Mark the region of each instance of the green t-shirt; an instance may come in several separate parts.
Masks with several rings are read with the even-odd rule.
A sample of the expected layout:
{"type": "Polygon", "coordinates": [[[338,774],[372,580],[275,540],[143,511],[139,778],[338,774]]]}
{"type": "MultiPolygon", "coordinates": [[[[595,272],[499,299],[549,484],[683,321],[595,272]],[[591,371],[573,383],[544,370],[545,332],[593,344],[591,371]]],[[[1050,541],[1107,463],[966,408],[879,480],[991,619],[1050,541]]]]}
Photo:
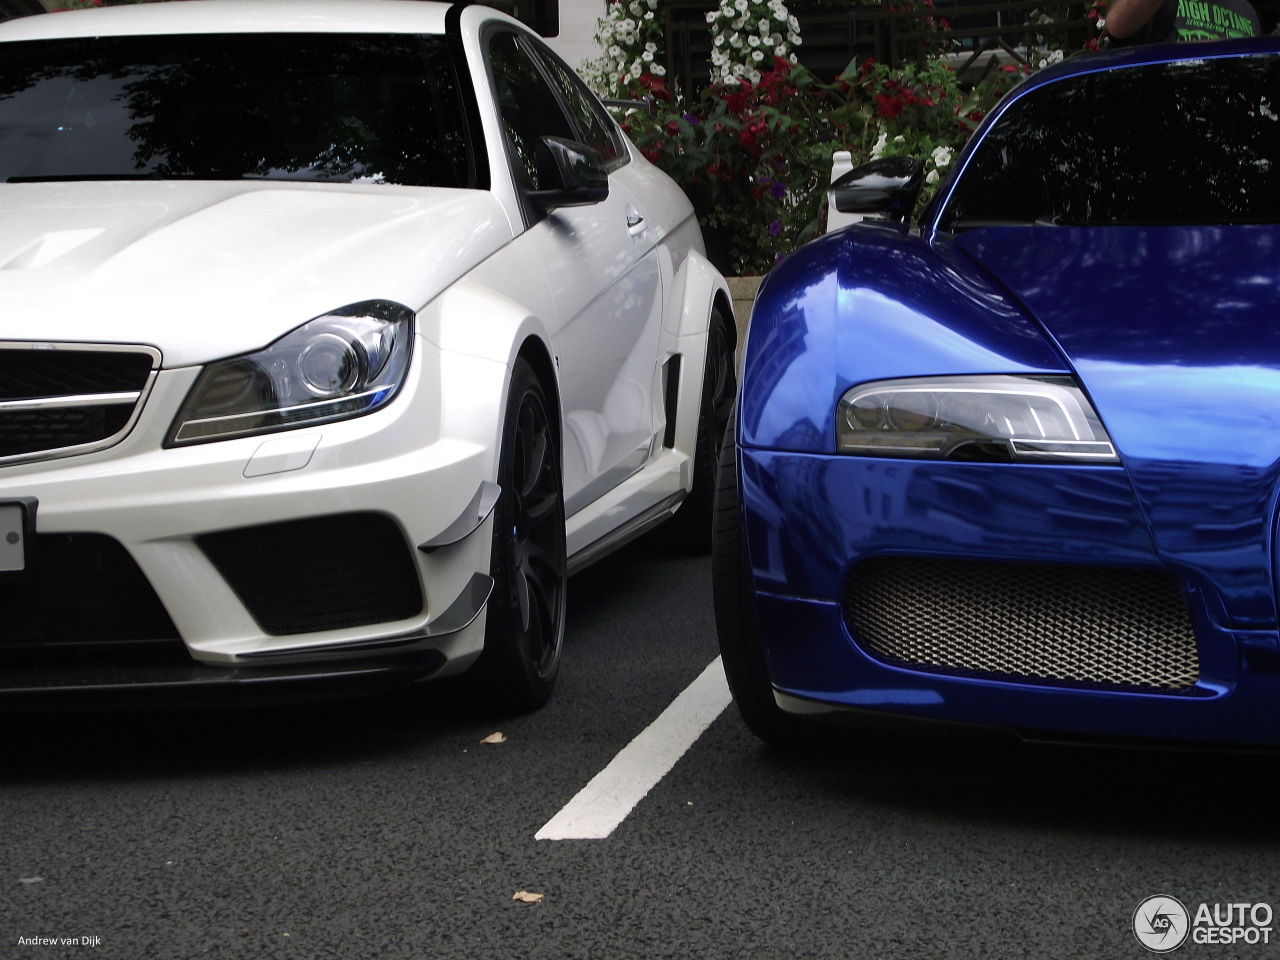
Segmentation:
{"type": "Polygon", "coordinates": [[[1112,46],[1125,46],[1143,43],[1229,39],[1258,36],[1261,32],[1259,18],[1248,0],[1165,0],[1146,25],[1130,37],[1122,40],[1113,37],[1112,46]]]}

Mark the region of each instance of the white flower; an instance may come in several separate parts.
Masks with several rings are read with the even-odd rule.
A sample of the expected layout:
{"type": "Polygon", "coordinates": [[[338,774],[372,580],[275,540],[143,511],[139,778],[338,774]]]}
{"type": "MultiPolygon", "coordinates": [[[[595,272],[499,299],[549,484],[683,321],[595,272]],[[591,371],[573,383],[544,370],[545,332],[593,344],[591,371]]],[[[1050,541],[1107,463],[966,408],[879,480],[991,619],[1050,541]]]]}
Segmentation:
{"type": "Polygon", "coordinates": [[[798,64],[798,58],[795,53],[790,53],[789,59],[792,64],[798,64]]]}
{"type": "Polygon", "coordinates": [[[642,55],[641,59],[647,63],[652,62],[654,58],[654,54],[649,51],[645,51],[642,55]]]}
{"type": "Polygon", "coordinates": [[[621,53],[621,49],[618,45],[614,44],[608,48],[608,52],[611,57],[617,57],[621,53]]]}
{"type": "Polygon", "coordinates": [[[730,36],[729,43],[736,49],[740,49],[743,45],[741,37],[737,33],[730,36]]]}
{"type": "Polygon", "coordinates": [[[713,24],[717,18],[717,12],[713,11],[709,12],[705,15],[706,22],[709,24],[713,24]]]}
{"type": "Polygon", "coordinates": [[[630,68],[630,72],[638,77],[643,71],[643,63],[641,59],[636,59],[630,68]]]}
{"type": "Polygon", "coordinates": [[[760,41],[761,46],[770,47],[774,45],[771,37],[763,37],[760,41]]]}
{"type": "Polygon", "coordinates": [[[770,21],[766,19],[761,19],[758,23],[759,34],[763,37],[767,36],[771,33],[770,25],[770,21]]]}
{"type": "Polygon", "coordinates": [[[781,46],[783,43],[783,37],[779,33],[774,33],[770,38],[772,45],[777,46],[781,46]]]}
{"type": "Polygon", "coordinates": [[[894,137],[893,140],[896,143],[900,143],[905,142],[905,136],[900,134],[894,137]]]}
{"type": "Polygon", "coordinates": [[[654,19],[655,15],[653,11],[647,11],[644,16],[644,20],[650,20],[650,21],[654,19]]]}
{"type": "Polygon", "coordinates": [[[779,21],[784,23],[788,22],[788,14],[785,8],[781,7],[773,7],[774,18],[779,21]]]}
{"type": "Polygon", "coordinates": [[[629,5],[628,9],[634,16],[638,17],[642,15],[643,9],[639,3],[634,0],[629,5]]]}
{"type": "Polygon", "coordinates": [[[787,16],[787,22],[792,32],[798,32],[800,27],[798,20],[795,16],[787,16]]]}
{"type": "Polygon", "coordinates": [[[660,77],[665,75],[665,67],[656,63],[651,66],[651,73],[656,76],[660,77]]]}
{"type": "Polygon", "coordinates": [[[940,179],[938,171],[936,169],[930,171],[925,177],[925,182],[928,184],[936,183],[940,179]]]}
{"type": "Polygon", "coordinates": [[[645,50],[651,53],[656,52],[657,48],[657,44],[651,41],[645,43],[645,50]]]}
{"type": "Polygon", "coordinates": [[[761,73],[757,70],[752,69],[747,74],[747,79],[753,84],[759,83],[761,79],[761,73]]]}
{"type": "Polygon", "coordinates": [[[749,7],[748,0],[734,0],[734,7],[741,13],[746,13],[749,7]]]}
{"type": "Polygon", "coordinates": [[[760,50],[756,50],[751,53],[751,58],[753,61],[758,63],[764,59],[764,55],[760,50]]]}
{"type": "Polygon", "coordinates": [[[870,153],[870,159],[876,159],[882,156],[888,141],[888,134],[882,130],[870,153]]]}
{"type": "Polygon", "coordinates": [[[725,41],[725,38],[723,34],[717,34],[714,39],[714,45],[718,47],[723,45],[725,41]]]}
{"type": "Polygon", "coordinates": [[[645,0],[650,10],[656,10],[658,4],[658,0],[645,0]]]}
{"type": "Polygon", "coordinates": [[[932,150],[931,157],[936,167],[940,168],[950,165],[952,158],[952,149],[945,145],[941,145],[932,150]]]}
{"type": "Polygon", "coordinates": [[[751,48],[757,48],[760,44],[760,38],[754,35],[748,35],[747,42],[751,48]]]}

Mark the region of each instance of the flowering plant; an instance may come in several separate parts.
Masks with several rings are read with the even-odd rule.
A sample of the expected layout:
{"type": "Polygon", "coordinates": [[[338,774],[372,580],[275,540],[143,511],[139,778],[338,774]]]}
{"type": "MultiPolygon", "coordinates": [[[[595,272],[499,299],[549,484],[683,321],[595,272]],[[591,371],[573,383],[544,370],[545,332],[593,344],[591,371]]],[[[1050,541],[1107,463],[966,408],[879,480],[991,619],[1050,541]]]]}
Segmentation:
{"type": "Polygon", "coordinates": [[[662,22],[657,13],[659,0],[610,0],[605,17],[597,21],[596,41],[603,51],[601,56],[582,64],[581,72],[585,80],[598,92],[607,97],[628,98],[637,92],[641,76],[664,77],[665,69],[659,61],[663,32],[662,22]]]}
{"type": "Polygon", "coordinates": [[[711,69],[712,80],[727,83],[743,78],[755,85],[761,81],[762,73],[773,69],[775,58],[781,58],[795,64],[797,59],[793,49],[801,43],[798,20],[789,13],[784,0],[721,0],[718,9],[705,14],[712,37],[711,69]]]}
{"type": "MultiPolygon", "coordinates": [[[[755,83],[744,77],[712,84],[695,104],[672,105],[654,119],[636,111],[625,118],[624,128],[644,154],[681,184],[693,202],[714,260],[727,274],[764,273],[778,257],[814,237],[820,229],[834,150],[850,150],[856,164],[877,156],[911,155],[926,161],[925,202],[948,171],[955,154],[992,104],[1021,75],[999,71],[971,90],[961,90],[948,66],[937,62],[909,65],[895,71],[870,61],[849,69],[833,84],[823,84],[802,66],[778,56],[755,83]]],[[[647,87],[662,98],[666,91],[660,79],[649,78],[647,87]]]]}

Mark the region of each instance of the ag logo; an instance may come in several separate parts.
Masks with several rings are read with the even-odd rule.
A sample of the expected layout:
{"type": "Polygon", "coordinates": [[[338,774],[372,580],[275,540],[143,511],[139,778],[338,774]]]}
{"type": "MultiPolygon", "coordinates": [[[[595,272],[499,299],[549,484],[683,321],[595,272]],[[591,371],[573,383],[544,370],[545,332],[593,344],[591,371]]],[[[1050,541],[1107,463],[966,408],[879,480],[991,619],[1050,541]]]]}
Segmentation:
{"type": "Polygon", "coordinates": [[[1184,905],[1175,898],[1163,895],[1149,897],[1140,903],[1133,916],[1133,929],[1138,941],[1147,949],[1156,953],[1168,953],[1180,947],[1186,940],[1189,930],[1189,914],[1184,905]]]}

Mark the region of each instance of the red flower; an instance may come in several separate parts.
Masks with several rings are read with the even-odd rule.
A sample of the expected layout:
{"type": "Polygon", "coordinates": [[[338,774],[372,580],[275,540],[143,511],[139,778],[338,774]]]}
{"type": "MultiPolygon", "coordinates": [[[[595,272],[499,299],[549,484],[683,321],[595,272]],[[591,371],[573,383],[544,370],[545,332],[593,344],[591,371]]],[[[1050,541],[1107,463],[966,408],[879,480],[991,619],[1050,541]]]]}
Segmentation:
{"type": "Polygon", "coordinates": [[[875,98],[878,113],[883,117],[890,120],[894,119],[902,112],[904,105],[902,100],[895,97],[891,97],[884,94],[877,94],[875,98]]]}

